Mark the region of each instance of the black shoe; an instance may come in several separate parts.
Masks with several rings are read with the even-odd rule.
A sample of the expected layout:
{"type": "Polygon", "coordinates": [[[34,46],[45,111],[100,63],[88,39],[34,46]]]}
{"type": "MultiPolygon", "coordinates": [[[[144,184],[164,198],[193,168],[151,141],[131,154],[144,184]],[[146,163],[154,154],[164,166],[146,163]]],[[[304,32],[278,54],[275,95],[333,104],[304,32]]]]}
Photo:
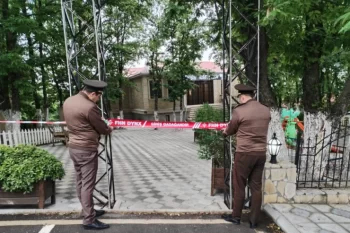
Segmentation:
{"type": "Polygon", "coordinates": [[[249,221],[250,225],[250,228],[253,229],[257,228],[258,224],[257,223],[253,224],[253,223],[249,221]]]}
{"type": "Polygon", "coordinates": [[[103,210],[95,210],[96,214],[96,215],[94,216],[99,217],[105,214],[105,211],[103,210]]]}
{"type": "Polygon", "coordinates": [[[224,220],[232,223],[235,225],[240,225],[240,219],[238,218],[233,218],[231,215],[230,217],[224,218],[224,220]]]}
{"type": "Polygon", "coordinates": [[[97,230],[106,229],[110,227],[108,224],[105,224],[96,219],[93,223],[85,225],[83,225],[84,229],[89,230],[97,230]]]}
{"type": "MultiPolygon", "coordinates": [[[[105,214],[105,211],[103,210],[96,210],[95,208],[95,217],[99,217],[105,214]]],[[[82,211],[80,216],[83,217],[85,216],[83,214],[82,211]]]]}
{"type": "Polygon", "coordinates": [[[224,214],[220,216],[222,217],[221,218],[225,219],[230,218],[232,218],[232,214],[224,214]]]}

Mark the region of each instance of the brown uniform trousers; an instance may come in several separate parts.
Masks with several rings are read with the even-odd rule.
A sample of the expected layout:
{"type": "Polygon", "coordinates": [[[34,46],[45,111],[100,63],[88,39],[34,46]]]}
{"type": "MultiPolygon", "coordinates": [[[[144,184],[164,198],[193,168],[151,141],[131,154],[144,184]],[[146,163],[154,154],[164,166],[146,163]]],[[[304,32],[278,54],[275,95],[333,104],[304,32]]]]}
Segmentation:
{"type": "Polygon", "coordinates": [[[98,155],[97,151],[94,152],[90,151],[86,151],[77,149],[69,148],[70,156],[73,162],[76,173],[76,187],[77,195],[79,199],[82,206],[82,213],[84,216],[83,225],[94,223],[95,219],[95,213],[93,199],[93,193],[95,185],[96,180],[96,176],[98,168],[98,155]]]}
{"type": "Polygon", "coordinates": [[[257,223],[260,212],[262,201],[262,177],[265,163],[266,159],[266,154],[261,152],[257,152],[256,154],[250,153],[242,153],[236,152],[235,154],[233,176],[234,192],[233,196],[234,200],[233,207],[233,218],[241,218],[241,215],[244,204],[245,196],[245,191],[247,180],[252,194],[251,199],[251,203],[250,222],[254,224],[257,223]]]}

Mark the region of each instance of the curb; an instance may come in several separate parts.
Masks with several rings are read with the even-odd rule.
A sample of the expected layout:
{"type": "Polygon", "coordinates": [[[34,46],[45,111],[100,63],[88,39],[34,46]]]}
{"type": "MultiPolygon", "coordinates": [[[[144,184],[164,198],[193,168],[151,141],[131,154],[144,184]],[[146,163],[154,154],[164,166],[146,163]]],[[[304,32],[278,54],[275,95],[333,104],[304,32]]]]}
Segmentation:
{"type": "Polygon", "coordinates": [[[273,220],[285,233],[300,233],[300,231],[295,228],[293,224],[282,214],[278,211],[270,204],[266,204],[263,208],[264,210],[273,220]]]}
{"type": "MultiPolygon", "coordinates": [[[[106,212],[106,214],[119,214],[126,215],[130,214],[145,215],[184,215],[217,215],[228,214],[232,213],[232,210],[208,210],[174,209],[167,209],[141,210],[143,209],[137,210],[114,210],[104,209],[106,212]]],[[[4,210],[0,210],[0,215],[17,215],[21,214],[26,215],[55,215],[53,214],[61,215],[80,214],[81,210],[74,209],[70,210],[45,209],[32,209],[28,210],[24,209],[10,209],[6,210],[2,209],[4,210]]]]}

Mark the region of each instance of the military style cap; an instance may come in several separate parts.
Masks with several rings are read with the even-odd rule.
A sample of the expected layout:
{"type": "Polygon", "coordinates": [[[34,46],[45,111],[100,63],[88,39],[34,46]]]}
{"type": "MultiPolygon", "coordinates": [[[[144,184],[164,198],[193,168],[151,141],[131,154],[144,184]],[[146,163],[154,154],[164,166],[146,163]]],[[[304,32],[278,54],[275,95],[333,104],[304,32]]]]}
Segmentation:
{"type": "Polygon", "coordinates": [[[107,85],[107,83],[103,81],[95,80],[83,80],[84,85],[90,89],[92,89],[96,91],[103,91],[104,89],[107,85]]]}
{"type": "Polygon", "coordinates": [[[241,84],[237,84],[236,86],[235,84],[235,89],[238,90],[239,93],[242,94],[254,94],[254,93],[256,89],[256,88],[253,87],[248,85],[241,84]]]}

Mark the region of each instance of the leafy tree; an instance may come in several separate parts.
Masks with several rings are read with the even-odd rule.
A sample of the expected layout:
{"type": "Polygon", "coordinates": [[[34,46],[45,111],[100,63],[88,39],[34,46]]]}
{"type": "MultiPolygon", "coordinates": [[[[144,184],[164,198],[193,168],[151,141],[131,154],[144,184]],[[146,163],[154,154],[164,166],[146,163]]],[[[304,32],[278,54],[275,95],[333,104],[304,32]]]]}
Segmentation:
{"type": "Polygon", "coordinates": [[[139,57],[141,53],[143,44],[139,42],[141,40],[140,36],[144,29],[142,25],[142,22],[148,13],[148,2],[141,2],[134,0],[130,0],[126,1],[116,2],[106,6],[105,13],[106,11],[106,19],[103,25],[104,29],[106,48],[108,52],[106,55],[108,85],[108,100],[115,102],[118,98],[120,115],[123,120],[123,97],[126,93],[123,92],[123,86],[131,86],[131,84],[127,78],[124,71],[126,65],[139,57]]]}
{"type": "Polygon", "coordinates": [[[324,1],[287,1],[283,2],[270,0],[268,3],[269,14],[263,19],[263,24],[267,29],[271,46],[269,60],[274,66],[269,69],[275,74],[274,81],[275,89],[284,89],[284,94],[286,89],[290,89],[289,85],[285,88],[277,83],[282,79],[286,77],[291,77],[288,83],[299,88],[293,88],[296,101],[300,98],[306,112],[315,113],[322,111],[327,111],[339,116],[345,113],[346,105],[340,96],[347,96],[348,88],[344,88],[348,76],[346,67],[348,67],[349,61],[347,57],[349,46],[349,38],[345,34],[341,35],[338,33],[339,29],[334,24],[340,12],[342,12],[350,5],[342,1],[334,1],[325,3],[324,1]],[[331,107],[330,100],[333,94],[337,97],[338,101],[331,107]]]}
{"type": "Polygon", "coordinates": [[[173,101],[173,108],[174,122],[176,119],[175,115],[176,105],[176,101],[180,99],[180,121],[183,121],[183,97],[186,91],[193,88],[193,82],[187,77],[191,75],[197,75],[196,62],[200,58],[203,45],[202,37],[201,24],[191,5],[185,2],[170,2],[165,9],[162,34],[168,42],[166,46],[166,50],[169,55],[165,62],[167,64],[166,75],[168,82],[167,86],[169,90],[169,101],[173,101]]]}

